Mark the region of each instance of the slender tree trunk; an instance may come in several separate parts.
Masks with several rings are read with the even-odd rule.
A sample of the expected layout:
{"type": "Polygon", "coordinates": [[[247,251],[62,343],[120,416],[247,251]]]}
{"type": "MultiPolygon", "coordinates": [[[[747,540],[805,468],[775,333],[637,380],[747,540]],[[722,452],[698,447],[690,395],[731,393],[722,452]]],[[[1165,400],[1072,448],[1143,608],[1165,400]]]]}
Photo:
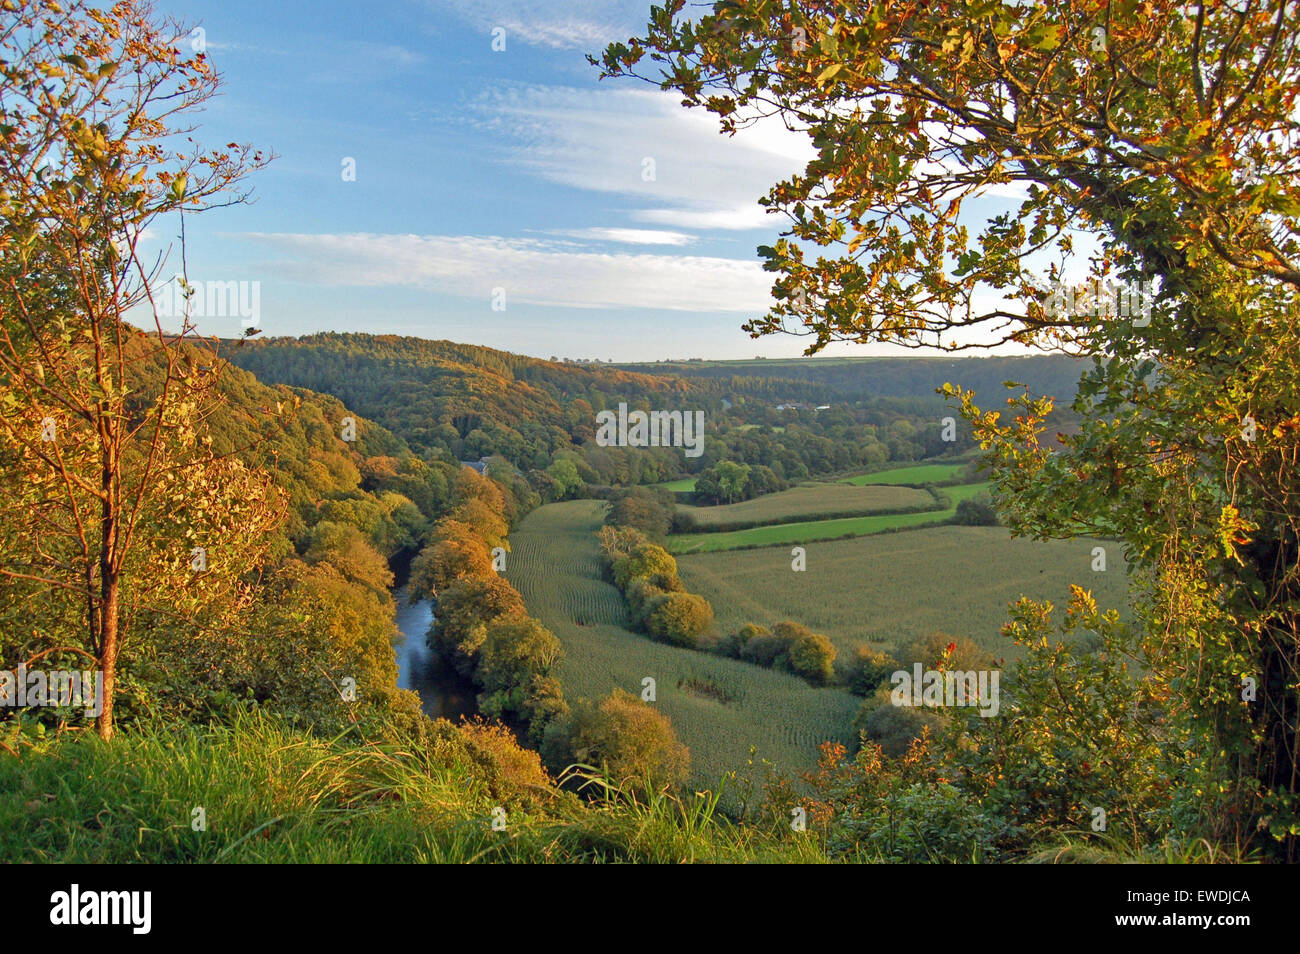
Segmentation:
{"type": "Polygon", "coordinates": [[[117,497],[119,460],[112,423],[107,428],[101,423],[100,433],[104,448],[101,466],[101,485],[104,495],[101,509],[99,566],[100,594],[98,610],[101,679],[103,683],[103,706],[96,723],[98,735],[105,741],[111,740],[114,729],[113,720],[116,668],[119,646],[119,613],[120,567],[117,557],[118,533],[118,518],[117,497]]]}
{"type": "Polygon", "coordinates": [[[114,732],[113,718],[115,681],[118,650],[118,611],[119,581],[115,576],[104,580],[102,590],[102,599],[100,608],[101,648],[99,661],[103,693],[103,706],[96,722],[97,734],[105,741],[111,740],[114,732]]]}

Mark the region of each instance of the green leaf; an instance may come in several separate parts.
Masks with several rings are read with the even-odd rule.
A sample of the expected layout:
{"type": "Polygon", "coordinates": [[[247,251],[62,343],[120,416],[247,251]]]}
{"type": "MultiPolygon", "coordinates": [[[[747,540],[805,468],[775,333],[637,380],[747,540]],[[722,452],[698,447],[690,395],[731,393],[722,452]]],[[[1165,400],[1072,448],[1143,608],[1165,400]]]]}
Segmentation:
{"type": "Polygon", "coordinates": [[[816,80],[819,84],[824,83],[832,79],[843,69],[843,63],[836,63],[827,67],[817,76],[816,80]]]}

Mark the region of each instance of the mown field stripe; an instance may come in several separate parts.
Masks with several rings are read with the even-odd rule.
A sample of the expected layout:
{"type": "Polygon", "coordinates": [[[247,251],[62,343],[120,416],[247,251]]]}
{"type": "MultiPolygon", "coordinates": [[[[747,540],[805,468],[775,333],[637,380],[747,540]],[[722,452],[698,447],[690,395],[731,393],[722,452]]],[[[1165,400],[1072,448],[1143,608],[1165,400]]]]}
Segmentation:
{"type": "Polygon", "coordinates": [[[911,514],[891,514],[827,520],[802,521],[771,525],[735,531],[681,534],[669,536],[667,549],[674,554],[711,552],[757,546],[771,546],[852,536],[859,536],[942,523],[955,515],[957,504],[987,488],[986,484],[978,483],[942,488],[940,492],[948,496],[951,502],[948,508],[911,514]]]}

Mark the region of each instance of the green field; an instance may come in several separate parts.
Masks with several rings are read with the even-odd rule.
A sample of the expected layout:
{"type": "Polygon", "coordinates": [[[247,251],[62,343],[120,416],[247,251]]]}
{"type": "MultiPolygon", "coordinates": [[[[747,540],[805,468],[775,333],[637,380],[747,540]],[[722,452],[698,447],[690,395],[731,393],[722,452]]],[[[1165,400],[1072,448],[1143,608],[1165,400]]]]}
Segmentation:
{"type": "Polygon", "coordinates": [[[767,625],[785,619],[795,620],[829,636],[842,653],[863,642],[891,649],[902,641],[937,630],[971,638],[999,657],[1014,658],[1013,646],[997,632],[1007,618],[1007,605],[1023,595],[1050,600],[1060,608],[1067,602],[1070,582],[1090,588],[1102,608],[1125,609],[1127,602],[1126,574],[1118,545],[1086,538],[1046,542],[1013,540],[1004,528],[942,526],[910,532],[831,541],[807,547],[806,572],[792,572],[789,550],[769,549],[679,556],[680,575],[688,590],[704,596],[713,604],[718,632],[732,632],[748,621],[767,625]],[[1108,570],[1093,573],[1091,548],[1100,545],[1107,548],[1108,570]]]}
{"type": "Polygon", "coordinates": [[[625,629],[625,607],[619,591],[601,578],[595,532],[602,522],[605,505],[601,501],[579,500],[546,505],[528,515],[511,535],[506,577],[522,593],[529,612],[558,635],[567,654],[557,670],[568,698],[601,698],[616,686],[640,694],[643,677],[656,679],[658,707],[670,717],[680,738],[691,750],[694,785],[714,787],[725,771],[743,769],[751,746],[789,773],[814,767],[819,743],[827,739],[852,740],[850,724],[859,700],[840,689],[816,689],[796,677],[701,652],[669,646],[625,629]]]}
{"type": "Polygon", "coordinates": [[[957,478],[966,467],[966,462],[957,463],[925,464],[883,471],[846,478],[845,482],[856,486],[873,485],[919,485],[929,483],[941,483],[957,478]]]}
{"type": "Polygon", "coordinates": [[[659,483],[652,486],[676,493],[686,493],[693,492],[695,488],[696,478],[692,477],[659,483]]]}
{"type": "Polygon", "coordinates": [[[927,512],[855,517],[776,524],[735,531],[675,534],[668,538],[668,549],[675,554],[702,553],[740,549],[750,547],[803,544],[814,541],[835,539],[840,537],[867,535],[943,522],[955,515],[957,503],[986,489],[986,484],[978,483],[942,488],[941,492],[950,498],[950,507],[927,512]]]}
{"type": "Polygon", "coordinates": [[[758,524],[785,522],[833,514],[843,515],[878,513],[935,506],[934,498],[927,491],[905,487],[879,486],[855,487],[844,483],[806,483],[785,491],[768,494],[734,504],[701,507],[682,505],[677,510],[689,514],[701,529],[713,527],[747,523],[758,524]]]}

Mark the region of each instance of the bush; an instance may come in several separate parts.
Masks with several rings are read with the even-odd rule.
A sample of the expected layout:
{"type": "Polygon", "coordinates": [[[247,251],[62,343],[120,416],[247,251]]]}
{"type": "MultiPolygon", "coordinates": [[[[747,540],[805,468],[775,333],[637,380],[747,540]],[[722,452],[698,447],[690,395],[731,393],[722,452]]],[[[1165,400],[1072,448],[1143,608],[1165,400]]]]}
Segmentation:
{"type": "Polygon", "coordinates": [[[900,757],[904,755],[914,740],[920,737],[926,727],[930,728],[932,734],[939,730],[946,718],[942,710],[922,707],[892,705],[886,687],[874,697],[865,701],[855,718],[854,727],[863,731],[868,739],[879,745],[885,754],[892,757],[900,757]]]}
{"type": "Polygon", "coordinates": [[[773,635],[785,642],[783,660],[778,658],[778,666],[800,676],[814,685],[826,685],[833,678],[833,665],[837,652],[829,638],[822,634],[814,633],[798,623],[784,622],[773,627],[773,635]],[[779,665],[784,660],[784,666],[779,665]]]}
{"type": "Polygon", "coordinates": [[[996,509],[989,494],[985,492],[981,492],[973,497],[960,501],[956,507],[953,523],[968,526],[995,526],[1000,525],[1000,520],[996,509]]]}
{"type": "Polygon", "coordinates": [[[801,624],[785,620],[769,630],[749,623],[728,643],[728,650],[734,646],[740,658],[757,665],[783,670],[800,676],[815,685],[824,685],[831,681],[836,650],[827,637],[813,632],[801,624]]]}
{"type": "Polygon", "coordinates": [[[933,631],[928,634],[913,639],[899,648],[898,657],[902,665],[897,668],[911,669],[916,662],[928,669],[937,667],[942,660],[944,669],[967,671],[993,668],[994,662],[992,656],[967,637],[954,637],[940,631],[933,631]]]}
{"type": "Polygon", "coordinates": [[[720,655],[738,659],[747,658],[743,655],[745,648],[754,637],[769,636],[770,632],[767,628],[753,623],[745,623],[736,633],[728,635],[719,641],[715,651],[720,655]]]}
{"type": "Polygon", "coordinates": [[[616,689],[596,706],[583,700],[567,715],[550,725],[543,736],[542,755],[548,766],[558,772],[575,762],[594,766],[602,771],[612,784],[627,794],[641,796],[654,792],[677,790],[689,776],[690,751],[679,742],[667,716],[624,690],[616,689]]]}
{"type": "Polygon", "coordinates": [[[844,668],[843,680],[851,693],[864,697],[872,695],[880,686],[885,684],[891,673],[901,668],[899,662],[888,654],[865,646],[858,646],[852,659],[844,668]]]}
{"type": "Polygon", "coordinates": [[[649,543],[644,533],[635,528],[605,525],[597,533],[602,556],[607,566],[610,566],[619,559],[628,555],[638,545],[649,543]]]}
{"type": "Polygon", "coordinates": [[[677,576],[677,565],[675,559],[665,550],[656,544],[644,543],[636,546],[626,555],[615,560],[612,565],[612,571],[615,583],[621,589],[626,589],[635,580],[657,577],[670,578],[677,576]]]}
{"type": "Polygon", "coordinates": [[[711,628],[714,616],[713,609],[707,600],[699,595],[682,592],[666,592],[652,597],[646,602],[645,626],[650,633],[657,638],[675,645],[693,648],[697,645],[699,638],[711,628]]]}

